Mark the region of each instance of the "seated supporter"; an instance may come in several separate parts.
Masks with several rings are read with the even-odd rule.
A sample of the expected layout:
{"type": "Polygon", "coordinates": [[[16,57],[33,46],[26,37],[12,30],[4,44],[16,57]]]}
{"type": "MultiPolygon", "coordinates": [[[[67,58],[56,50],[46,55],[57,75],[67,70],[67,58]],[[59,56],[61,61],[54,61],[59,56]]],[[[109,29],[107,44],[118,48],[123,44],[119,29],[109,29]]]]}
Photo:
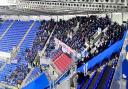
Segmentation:
{"type": "MultiPolygon", "coordinates": [[[[54,40],[54,38],[56,38],[67,45],[68,46],[75,50],[76,52],[81,53],[81,48],[84,47],[86,42],[89,46],[87,50],[88,55],[84,58],[84,62],[86,62],[93,58],[95,56],[102,52],[117,41],[121,39],[122,39],[123,35],[125,30],[123,25],[120,25],[115,22],[113,24],[107,14],[106,17],[99,17],[95,15],[90,15],[92,16],[80,16],[72,18],[66,21],[61,19],[57,22],[56,22],[52,19],[49,21],[42,21],[42,25],[37,33],[37,36],[34,42],[33,43],[33,47],[31,51],[32,55],[28,57],[28,61],[29,59],[31,64],[32,64],[39,50],[40,52],[44,47],[52,31],[54,32],[53,33],[49,43],[46,48],[45,53],[45,57],[52,58],[50,57],[54,57],[50,55],[55,53],[58,49],[54,40]],[[93,36],[98,30],[100,28],[102,33],[102,34],[98,39],[99,43],[96,45],[91,41],[93,36]],[[102,32],[106,27],[108,29],[104,32],[102,32]],[[56,25],[56,27],[53,31],[53,28],[55,27],[56,25]]],[[[83,60],[82,62],[78,63],[79,65],[83,63],[83,60]]]]}
{"type": "MultiPolygon", "coordinates": [[[[17,86],[18,84],[21,85],[23,81],[26,77],[30,70],[28,67],[28,63],[29,65],[30,63],[31,67],[41,66],[39,64],[39,60],[35,60],[39,52],[41,51],[46,47],[44,55],[47,58],[53,59],[52,61],[58,57],[60,54],[61,56],[62,51],[65,52],[66,55],[75,59],[76,57],[72,57],[72,55],[74,56],[74,54],[69,52],[69,53],[62,48],[63,45],[57,44],[54,39],[56,38],[57,39],[61,42],[65,44],[72,49],[81,56],[82,51],[83,53],[82,57],[80,57],[78,58],[82,60],[77,60],[76,65],[77,63],[77,68],[78,68],[82,65],[87,62],[112,45],[116,42],[122,39],[123,36],[125,31],[125,27],[122,25],[120,25],[117,23],[116,22],[112,23],[109,17],[106,14],[106,17],[99,17],[95,15],[90,15],[92,16],[79,16],[72,18],[68,20],[63,20],[61,19],[57,22],[56,22],[52,19],[48,21],[43,20],[42,22],[41,20],[41,25],[37,33],[36,32],[36,37],[33,43],[32,49],[26,48],[24,52],[25,57],[24,58],[20,57],[17,65],[13,64],[9,65],[8,70],[6,70],[4,71],[11,74],[7,74],[3,75],[0,71],[0,76],[1,74],[4,77],[0,80],[6,82],[10,85],[12,85],[17,86]],[[22,59],[25,59],[26,63],[26,65],[21,63],[20,65],[20,63],[22,59]],[[108,29],[104,32],[102,31],[107,28],[108,29]],[[13,67],[11,69],[11,65],[15,66],[13,67]],[[99,28],[101,32],[100,34],[99,32],[99,28]],[[48,41],[49,37],[50,39],[49,43],[48,41]],[[97,33],[99,37],[94,37],[97,36],[97,33]],[[48,45],[46,45],[47,41],[48,43],[48,45]]],[[[101,62],[100,64],[96,64],[95,68],[90,69],[92,70],[92,71],[96,69],[100,66],[106,63],[108,63],[108,60],[112,60],[112,66],[115,68],[117,64],[119,58],[119,54],[115,53],[111,58],[105,59],[105,62],[101,62]]],[[[85,76],[84,75],[83,73],[78,73],[78,83],[80,84],[83,82],[81,81],[84,77],[85,81],[87,78],[88,80],[90,76],[89,75],[85,76]]],[[[53,74],[55,75],[55,73],[53,70],[53,74]]],[[[40,71],[43,72],[43,70],[40,71]]]]}

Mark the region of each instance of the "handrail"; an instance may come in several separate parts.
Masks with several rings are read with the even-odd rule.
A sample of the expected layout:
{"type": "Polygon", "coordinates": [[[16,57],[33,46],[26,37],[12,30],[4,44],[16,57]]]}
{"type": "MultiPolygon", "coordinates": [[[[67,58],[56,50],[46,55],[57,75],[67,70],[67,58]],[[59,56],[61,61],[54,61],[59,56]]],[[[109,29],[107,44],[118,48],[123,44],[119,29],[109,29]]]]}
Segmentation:
{"type": "Polygon", "coordinates": [[[115,81],[118,82],[116,81],[118,80],[114,79],[117,75],[119,72],[120,74],[119,73],[118,77],[120,80],[119,81],[120,85],[119,89],[122,89],[123,86],[121,85],[122,83],[122,60],[123,62],[125,55],[126,57],[126,52],[125,51],[126,45],[128,41],[128,30],[126,33],[125,41],[124,39],[124,44],[121,51],[118,63],[117,65],[118,65],[115,69],[115,74],[114,72],[113,78],[111,84],[110,89],[114,89],[113,88],[115,85],[115,81]]]}
{"type": "Polygon", "coordinates": [[[35,21],[34,21],[29,28],[20,42],[16,48],[16,50],[13,55],[12,58],[15,58],[17,54],[20,49],[20,47],[24,41],[28,34],[31,30],[35,23],[35,21]]]}
{"type": "Polygon", "coordinates": [[[23,81],[21,85],[21,88],[25,86],[26,85],[28,84],[25,84],[25,83],[28,78],[32,73],[34,69],[33,67],[29,73],[28,73],[26,77],[23,81]]]}
{"type": "Polygon", "coordinates": [[[0,40],[2,40],[2,39],[12,26],[13,25],[15,21],[14,21],[9,25],[8,29],[7,27],[6,29],[2,35],[1,37],[0,35],[0,40]]]}
{"type": "MultiPolygon", "coordinates": [[[[54,30],[55,30],[57,25],[55,25],[48,39],[47,38],[47,42],[46,42],[44,47],[41,52],[41,56],[43,56],[48,44],[53,34],[54,30]]],[[[36,61],[38,57],[38,54],[37,54],[34,61],[36,61]]]]}
{"type": "Polygon", "coordinates": [[[58,25],[55,25],[47,41],[42,51],[41,52],[42,56],[43,55],[47,47],[47,45],[48,45],[51,38],[57,26],[58,25]]]}

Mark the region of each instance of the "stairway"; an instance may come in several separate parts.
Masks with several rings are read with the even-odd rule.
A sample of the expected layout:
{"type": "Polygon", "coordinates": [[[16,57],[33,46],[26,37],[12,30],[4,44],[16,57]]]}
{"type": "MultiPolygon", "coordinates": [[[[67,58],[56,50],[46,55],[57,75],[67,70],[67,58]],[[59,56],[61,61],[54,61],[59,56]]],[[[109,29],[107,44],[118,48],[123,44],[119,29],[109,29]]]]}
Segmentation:
{"type": "Polygon", "coordinates": [[[28,30],[25,34],[21,41],[20,42],[17,47],[19,49],[21,45],[30,31],[34,25],[35,23],[34,21],[28,30]]]}
{"type": "Polygon", "coordinates": [[[58,25],[55,25],[47,41],[42,51],[41,50],[41,55],[43,55],[44,54],[47,47],[53,34],[57,26],[58,25]]]}
{"type": "Polygon", "coordinates": [[[97,89],[104,89],[105,88],[106,80],[108,79],[111,68],[110,66],[107,66],[105,71],[98,85],[97,89]]]}
{"type": "Polygon", "coordinates": [[[35,23],[35,21],[34,21],[29,28],[22,39],[21,40],[17,47],[17,49],[13,56],[13,58],[15,58],[20,49],[20,47],[24,41],[28,34],[31,30],[35,23]]]}
{"type": "Polygon", "coordinates": [[[90,85],[88,89],[93,89],[98,78],[100,74],[100,72],[98,70],[95,76],[90,85]]]}
{"type": "Polygon", "coordinates": [[[6,29],[2,35],[0,37],[0,41],[8,31],[12,26],[15,21],[13,21],[6,29]]]}
{"type": "Polygon", "coordinates": [[[90,79],[88,79],[84,81],[85,83],[83,85],[81,89],[85,89],[86,86],[89,80],[90,79]]]}
{"type": "Polygon", "coordinates": [[[28,73],[26,77],[23,81],[21,85],[21,87],[24,87],[26,84],[27,86],[26,81],[28,78],[32,73],[34,69],[35,68],[31,68],[30,72],[28,73]]]}

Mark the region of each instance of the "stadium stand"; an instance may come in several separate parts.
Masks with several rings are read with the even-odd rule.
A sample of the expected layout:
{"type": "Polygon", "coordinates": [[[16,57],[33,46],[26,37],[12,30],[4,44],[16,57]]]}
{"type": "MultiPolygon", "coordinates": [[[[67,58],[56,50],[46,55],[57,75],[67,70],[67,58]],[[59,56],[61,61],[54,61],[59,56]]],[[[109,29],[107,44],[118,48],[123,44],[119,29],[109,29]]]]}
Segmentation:
{"type": "Polygon", "coordinates": [[[11,86],[17,86],[17,85],[22,83],[23,80],[29,71],[29,70],[26,66],[22,65],[14,64],[8,64],[2,69],[4,70],[0,71],[0,82],[7,84],[11,86]]]}
{"type": "Polygon", "coordinates": [[[0,37],[2,35],[7,28],[13,21],[11,20],[7,20],[3,22],[0,26],[0,37]]]}
{"type": "MultiPolygon", "coordinates": [[[[122,39],[124,34],[125,29],[123,25],[121,27],[119,24],[115,23],[111,23],[111,21],[109,17],[107,16],[104,18],[99,18],[96,16],[92,16],[88,17],[77,17],[66,21],[60,20],[60,21],[56,23],[51,20],[50,22],[55,24],[53,25],[52,23],[52,27],[49,32],[49,30],[39,31],[37,35],[37,39],[34,41],[37,43],[33,49],[35,50],[40,50],[44,47],[44,43],[43,46],[40,42],[40,38],[45,43],[48,38],[47,32],[50,36],[50,31],[51,33],[53,28],[57,23],[57,26],[48,45],[48,46],[45,51],[46,51],[46,57],[49,57],[54,60],[60,57],[58,55],[61,55],[61,51],[60,54],[59,54],[58,50],[63,51],[61,47],[61,46],[58,48],[56,48],[56,43],[55,45],[54,37],[55,37],[66,44],[67,45],[74,49],[78,52],[80,52],[82,48],[84,48],[86,55],[84,55],[84,61],[78,61],[78,67],[82,65],[81,64],[85,63],[90,60],[94,57],[102,52],[109,47],[110,47],[115,43],[120,44],[120,48],[124,40],[120,41],[122,42],[117,42],[122,39]],[[92,38],[90,38],[96,34],[94,33],[100,32],[99,28],[100,30],[101,28],[101,33],[102,35],[95,41],[97,44],[96,46],[94,43],[90,43],[92,38]],[[84,41],[84,37],[82,42],[81,38],[82,40],[82,33],[83,37],[90,33],[91,33],[89,37],[86,37],[89,39],[86,41],[84,41]],[[78,31],[73,31],[75,27],[77,27],[78,24],[79,26],[77,30],[78,31]],[[85,44],[85,43],[90,44],[90,47],[86,47],[85,44]],[[68,37],[69,34],[72,34],[72,37],[68,37]],[[83,27],[82,28],[82,23],[83,24],[83,26],[87,25],[85,26],[87,27],[83,27]],[[54,55],[54,53],[58,53],[57,55],[54,55]],[[86,20],[89,21],[86,24],[86,21],[86,20]],[[85,29],[83,28],[87,28],[88,25],[88,28],[89,29],[85,29]],[[83,32],[88,32],[84,34],[83,34],[83,32]],[[89,52],[92,50],[94,50],[93,52],[89,52]],[[91,28],[92,30],[92,31],[90,30],[91,28]],[[88,24],[93,24],[91,25],[88,24]],[[82,29],[83,29],[83,31],[81,30],[82,29]],[[79,44],[79,48],[78,45],[78,44],[79,44]],[[45,32],[45,36],[44,34],[45,32]],[[73,40],[74,38],[74,42],[73,40]],[[86,30],[88,31],[85,31],[86,30]],[[80,39],[77,39],[78,38],[80,39]],[[42,45],[39,45],[40,44],[42,45]]],[[[44,27],[40,27],[43,28],[43,30],[45,26],[47,27],[47,25],[44,25],[45,24],[49,22],[42,21],[43,25],[44,27]]],[[[59,71],[63,69],[60,67],[58,67],[59,71]]],[[[98,87],[98,85],[95,86],[98,87]]],[[[31,57],[34,58],[36,57],[31,57]]],[[[50,27],[49,25],[48,27],[50,27]]],[[[37,51],[36,52],[37,55],[37,51]]],[[[117,48],[117,45],[116,46],[117,48]]]]}
{"type": "Polygon", "coordinates": [[[10,52],[13,48],[13,47],[18,45],[18,44],[21,40],[25,34],[25,33],[29,28],[33,21],[26,22],[22,21],[15,21],[9,30],[6,34],[2,39],[0,42],[0,51],[5,52],[10,52]],[[18,30],[18,34],[17,32],[18,30]]]}
{"type": "MultiPolygon", "coordinates": [[[[25,49],[30,49],[32,48],[33,40],[36,38],[33,35],[35,34],[36,36],[36,32],[39,29],[40,23],[39,21],[36,21],[33,27],[29,33],[28,32],[27,36],[23,42],[17,56],[18,56],[20,60],[18,60],[18,63],[14,63],[8,64],[5,65],[1,71],[0,69],[0,78],[1,76],[0,81],[2,83],[7,84],[11,86],[16,86],[17,88],[17,86],[22,84],[23,80],[25,79],[27,75],[30,71],[30,69],[28,67],[27,61],[25,60],[25,53],[25,49]],[[20,55],[23,53],[24,55],[20,55]],[[35,30],[36,28],[37,30],[35,30]],[[28,42],[30,43],[27,43],[28,42]],[[29,45],[26,45],[27,44],[29,45]]],[[[4,37],[2,38],[1,43],[1,49],[3,49],[5,50],[0,50],[1,51],[9,52],[9,50],[12,50],[13,46],[17,46],[20,42],[33,22],[32,20],[30,21],[15,21],[11,27],[9,29],[4,37]],[[3,47],[4,45],[4,48],[3,47]]]]}
{"type": "Polygon", "coordinates": [[[28,84],[34,80],[41,75],[42,72],[41,71],[39,67],[35,67],[32,71],[30,75],[30,77],[29,75],[25,82],[24,86],[28,85],[28,84]]]}
{"type": "MultiPolygon", "coordinates": [[[[76,88],[79,89],[109,89],[110,87],[114,72],[117,65],[118,60],[119,56],[119,53],[115,53],[110,57],[111,58],[105,59],[105,61],[97,65],[91,70],[89,71],[92,71],[93,75],[88,74],[90,75],[88,76],[91,76],[87,82],[86,79],[84,83],[80,83],[80,85],[76,88]],[[105,80],[107,81],[104,81],[105,80]]],[[[79,80],[78,83],[79,85],[79,81],[80,82],[83,80],[79,80]]]]}
{"type": "MultiPolygon", "coordinates": [[[[117,52],[119,52],[122,46],[125,36],[126,29],[124,25],[120,25],[116,22],[112,22],[110,18],[106,14],[106,17],[99,17],[95,15],[89,16],[78,16],[68,20],[61,20],[56,22],[52,19],[48,21],[31,21],[33,20],[27,21],[19,21],[15,20],[12,26],[8,30],[0,42],[0,51],[9,52],[23,40],[15,59],[18,59],[17,63],[6,64],[0,72],[0,82],[8,85],[17,87],[23,83],[26,84],[22,86],[22,89],[43,89],[54,86],[58,84],[59,79],[65,79],[64,74],[70,74],[70,67],[73,66],[72,64],[76,63],[77,69],[75,72],[78,72],[78,84],[77,89],[109,89],[110,87],[113,76],[118,60],[119,56],[117,52]],[[52,61],[46,67],[41,65],[39,60],[37,61],[36,57],[37,57],[40,51],[44,50],[45,46],[46,46],[45,52],[43,56],[50,59],[52,61]],[[89,74],[84,74],[83,68],[85,63],[88,63],[88,70],[89,74]],[[52,80],[49,79],[54,79],[54,83],[49,84],[52,80]],[[50,41],[47,46],[46,44],[50,37],[50,41]],[[107,59],[102,57],[110,55],[107,59]],[[56,38],[60,43],[55,42],[56,38]],[[76,57],[78,53],[81,57],[76,57]],[[27,34],[28,28],[30,30],[27,34]],[[110,52],[111,48],[114,50],[110,52]],[[31,25],[33,28],[30,29],[31,25]],[[34,61],[39,62],[38,64],[34,61]],[[24,36],[25,38],[23,41],[24,36]],[[103,54],[106,53],[106,55],[103,54]],[[75,55],[75,57],[72,56],[75,55]],[[29,66],[30,63],[30,68],[29,66]],[[54,77],[56,78],[51,78],[54,77]]],[[[11,21],[5,21],[2,26],[0,31],[1,35],[7,27],[12,23],[12,19],[11,21]]],[[[3,66],[3,62],[0,65],[3,66]]]]}
{"type": "Polygon", "coordinates": [[[37,32],[40,26],[40,22],[39,21],[36,21],[33,27],[31,28],[30,32],[28,34],[21,45],[21,44],[20,49],[17,56],[18,58],[20,58],[21,61],[20,62],[25,62],[25,61],[30,63],[30,61],[29,60],[25,60],[25,55],[31,55],[31,52],[29,50],[31,50],[33,45],[33,42],[36,36],[36,32],[37,32]],[[28,52],[28,54],[25,54],[25,51],[27,51],[28,52]],[[23,61],[24,60],[24,61],[23,61]]]}

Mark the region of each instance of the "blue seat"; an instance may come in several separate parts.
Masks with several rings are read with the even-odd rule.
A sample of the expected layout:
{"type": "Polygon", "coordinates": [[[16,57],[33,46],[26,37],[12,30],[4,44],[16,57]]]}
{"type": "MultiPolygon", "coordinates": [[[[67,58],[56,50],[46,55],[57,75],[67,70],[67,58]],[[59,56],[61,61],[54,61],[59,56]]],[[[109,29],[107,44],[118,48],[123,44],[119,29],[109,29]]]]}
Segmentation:
{"type": "Polygon", "coordinates": [[[15,21],[12,26],[9,30],[5,35],[1,41],[0,42],[0,51],[4,51],[7,52],[11,50],[12,50],[13,47],[18,45],[21,40],[29,28],[33,22],[34,21],[15,21]]]}
{"type": "Polygon", "coordinates": [[[40,25],[37,25],[40,23],[36,21],[34,25],[26,37],[20,48],[20,51],[18,52],[18,56],[21,56],[22,52],[24,52],[25,48],[27,48],[31,49],[33,44],[33,42],[36,36],[36,32],[37,32],[40,25]]]}

